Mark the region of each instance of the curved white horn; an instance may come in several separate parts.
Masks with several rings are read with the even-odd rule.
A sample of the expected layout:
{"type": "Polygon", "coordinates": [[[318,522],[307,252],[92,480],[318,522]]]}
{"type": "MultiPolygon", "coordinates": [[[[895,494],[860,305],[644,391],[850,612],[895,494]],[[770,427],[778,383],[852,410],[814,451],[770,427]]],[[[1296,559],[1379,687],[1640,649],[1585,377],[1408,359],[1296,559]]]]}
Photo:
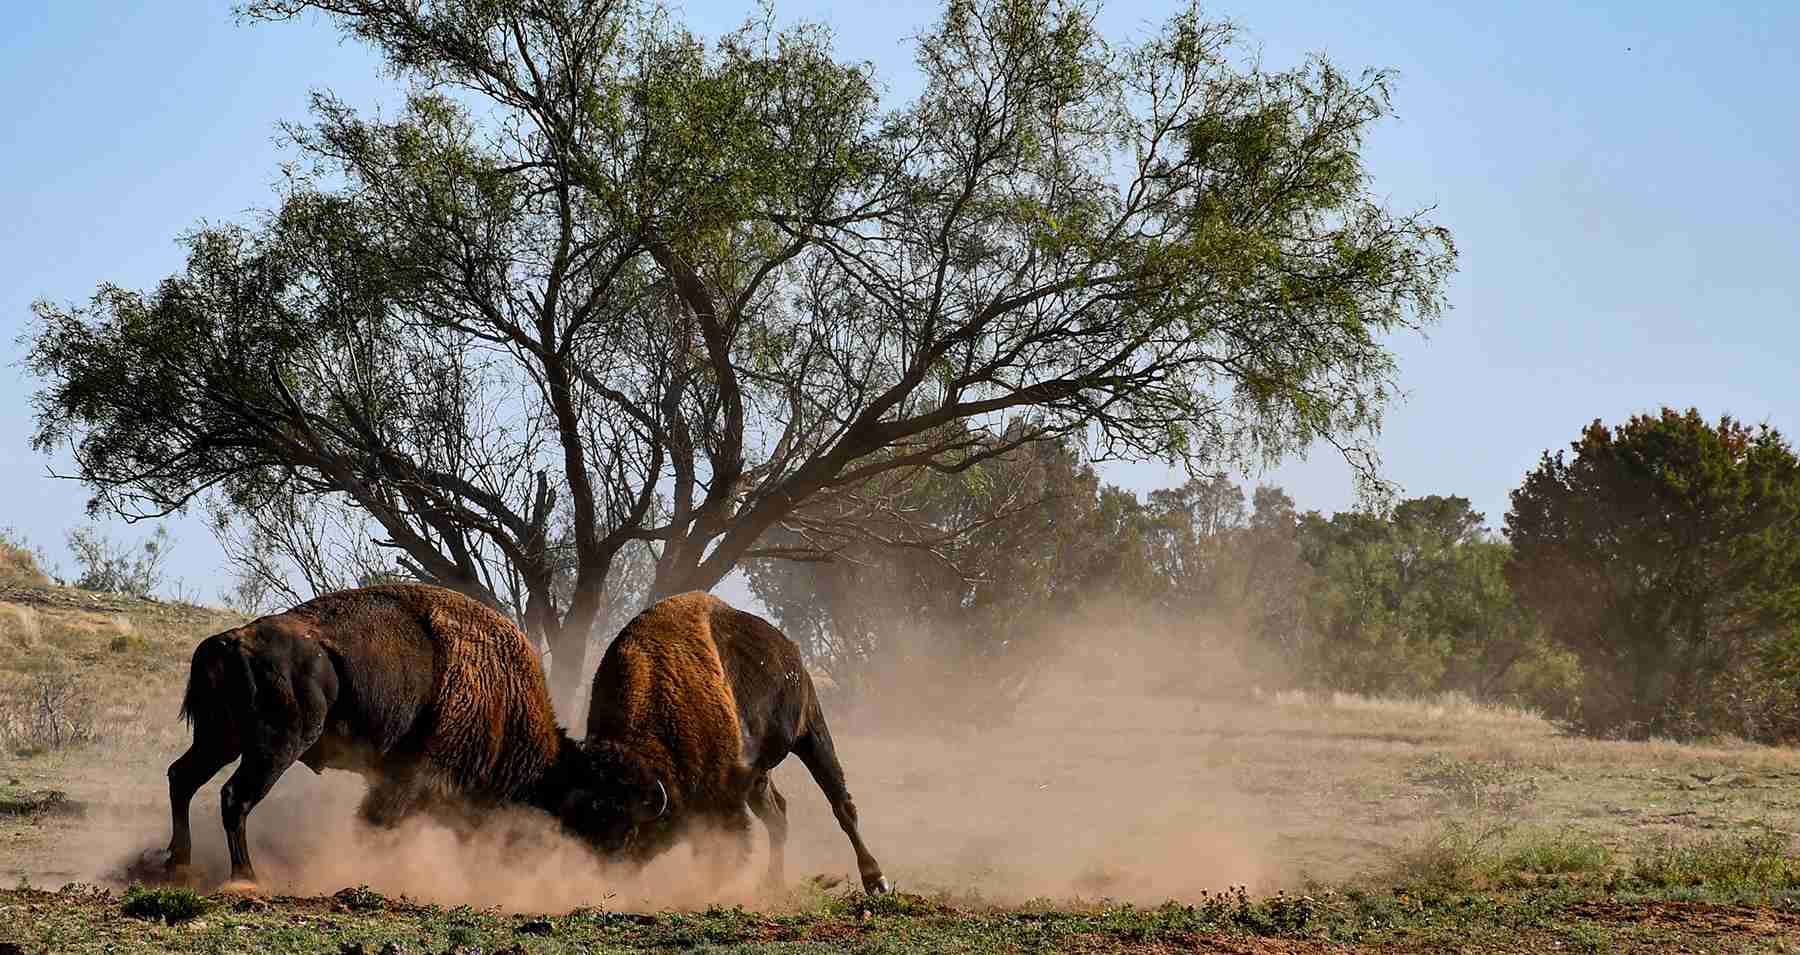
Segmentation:
{"type": "Polygon", "coordinates": [[[657,782],[659,793],[661,796],[661,806],[656,816],[658,818],[662,817],[666,812],[668,805],[668,798],[666,789],[660,779],[657,782]]]}

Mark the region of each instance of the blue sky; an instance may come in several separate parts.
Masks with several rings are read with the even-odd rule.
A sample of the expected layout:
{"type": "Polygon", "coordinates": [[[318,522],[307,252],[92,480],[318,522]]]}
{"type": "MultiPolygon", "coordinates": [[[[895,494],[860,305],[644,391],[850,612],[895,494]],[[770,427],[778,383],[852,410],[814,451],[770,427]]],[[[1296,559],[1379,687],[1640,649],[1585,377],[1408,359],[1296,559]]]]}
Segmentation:
{"type": "MultiPolygon", "coordinates": [[[[1800,114],[1800,3],[1327,3],[1233,0],[1208,5],[1208,13],[1237,21],[1272,68],[1321,51],[1345,68],[1396,68],[1395,118],[1375,131],[1366,153],[1377,191],[1398,209],[1434,204],[1463,251],[1447,317],[1428,338],[1396,341],[1407,398],[1392,408],[1380,445],[1387,475],[1409,494],[1464,494],[1498,527],[1509,491],[1545,449],[1564,446],[1591,419],[1616,420],[1666,403],[1773,425],[1800,439],[1800,114]]],[[[374,58],[315,19],[282,25],[237,25],[226,2],[136,4],[27,1],[11,3],[0,43],[0,131],[0,343],[10,365],[0,380],[0,526],[11,525],[66,565],[63,530],[82,521],[83,488],[46,475],[53,462],[30,451],[29,383],[15,363],[33,299],[82,300],[102,281],[145,288],[182,265],[175,237],[202,220],[232,221],[269,204],[279,161],[274,123],[304,117],[309,90],[328,87],[355,104],[396,101],[374,58]]],[[[914,89],[910,36],[937,14],[938,3],[778,3],[779,15],[832,23],[842,58],[872,60],[895,98],[914,89]]],[[[1334,510],[1354,503],[1348,474],[1327,450],[1261,476],[1288,488],[1302,507],[1334,510]]],[[[226,584],[216,543],[196,516],[171,523],[179,541],[169,574],[208,600],[226,584]]],[[[1111,3],[1102,18],[1108,36],[1130,35],[1170,14],[1171,3],[1111,3]]],[[[692,27],[711,36],[740,22],[750,4],[689,2],[681,8],[692,27]]],[[[1158,463],[1109,466],[1109,479],[1143,490],[1177,479],[1158,463]]],[[[147,529],[110,523],[113,536],[133,540],[147,529]]]]}

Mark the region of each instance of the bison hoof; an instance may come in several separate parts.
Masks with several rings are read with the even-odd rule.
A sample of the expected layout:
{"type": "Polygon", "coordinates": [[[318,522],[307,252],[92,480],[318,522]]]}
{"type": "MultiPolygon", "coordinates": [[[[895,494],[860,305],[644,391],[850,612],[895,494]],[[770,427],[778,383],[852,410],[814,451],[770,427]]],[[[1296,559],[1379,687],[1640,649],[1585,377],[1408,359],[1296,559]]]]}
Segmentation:
{"type": "Polygon", "coordinates": [[[892,891],[892,886],[888,880],[883,876],[878,876],[874,879],[865,881],[865,890],[867,894],[872,896],[886,894],[892,891]]]}
{"type": "Polygon", "coordinates": [[[150,849],[140,853],[138,857],[125,862],[122,867],[122,881],[143,883],[150,885],[173,884],[185,884],[190,876],[190,867],[186,864],[173,861],[171,854],[164,850],[150,849]]]}

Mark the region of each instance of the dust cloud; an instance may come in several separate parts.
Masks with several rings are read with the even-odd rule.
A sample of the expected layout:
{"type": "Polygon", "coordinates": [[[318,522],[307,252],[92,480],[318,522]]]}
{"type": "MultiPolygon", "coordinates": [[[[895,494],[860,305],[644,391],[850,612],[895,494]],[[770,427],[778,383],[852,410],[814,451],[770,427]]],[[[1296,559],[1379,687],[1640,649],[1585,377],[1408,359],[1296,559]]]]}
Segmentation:
{"type": "MultiPolygon", "coordinates": [[[[925,654],[896,653],[865,676],[878,693],[824,690],[822,698],[861,817],[864,838],[898,888],[1003,904],[1045,897],[1161,902],[1240,884],[1265,891],[1294,881],[1274,845],[1279,797],[1264,766],[1251,784],[1243,768],[1264,757],[1247,715],[1249,685],[1226,636],[1187,622],[1178,628],[1110,621],[1105,610],[1092,610],[1042,636],[1042,651],[1023,679],[993,680],[925,654]]],[[[753,823],[756,851],[744,872],[717,892],[702,879],[690,847],[678,847],[636,876],[603,864],[544,817],[527,811],[497,812],[472,836],[420,819],[388,831],[372,831],[355,818],[364,785],[358,776],[330,771],[319,777],[296,765],[249,818],[252,852],[266,890],[282,894],[325,894],[363,883],[387,896],[545,913],[592,905],[616,909],[687,908],[722,901],[778,909],[790,899],[758,893],[766,862],[766,835],[753,823]]],[[[819,790],[796,759],[788,759],[774,775],[789,804],[788,886],[815,875],[841,880],[839,892],[857,886],[853,853],[819,790]]],[[[167,801],[146,800],[87,820],[58,854],[94,862],[82,879],[118,885],[167,842],[167,801]]],[[[207,890],[227,878],[227,854],[218,820],[217,791],[229,772],[218,775],[193,802],[194,881],[207,890]]]]}

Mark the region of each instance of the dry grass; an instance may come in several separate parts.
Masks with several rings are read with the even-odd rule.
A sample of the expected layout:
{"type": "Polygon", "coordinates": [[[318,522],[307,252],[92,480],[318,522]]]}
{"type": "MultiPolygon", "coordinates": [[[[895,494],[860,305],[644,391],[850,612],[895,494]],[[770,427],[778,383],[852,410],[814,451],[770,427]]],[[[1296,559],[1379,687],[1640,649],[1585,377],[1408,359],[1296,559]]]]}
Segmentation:
{"type": "Polygon", "coordinates": [[[36,647],[42,640],[42,626],[38,612],[30,606],[11,602],[0,601],[0,647],[29,651],[36,647]]]}
{"type": "Polygon", "coordinates": [[[0,586],[17,587],[28,587],[47,586],[52,582],[39,566],[34,552],[26,546],[9,530],[0,530],[0,586]]]}

